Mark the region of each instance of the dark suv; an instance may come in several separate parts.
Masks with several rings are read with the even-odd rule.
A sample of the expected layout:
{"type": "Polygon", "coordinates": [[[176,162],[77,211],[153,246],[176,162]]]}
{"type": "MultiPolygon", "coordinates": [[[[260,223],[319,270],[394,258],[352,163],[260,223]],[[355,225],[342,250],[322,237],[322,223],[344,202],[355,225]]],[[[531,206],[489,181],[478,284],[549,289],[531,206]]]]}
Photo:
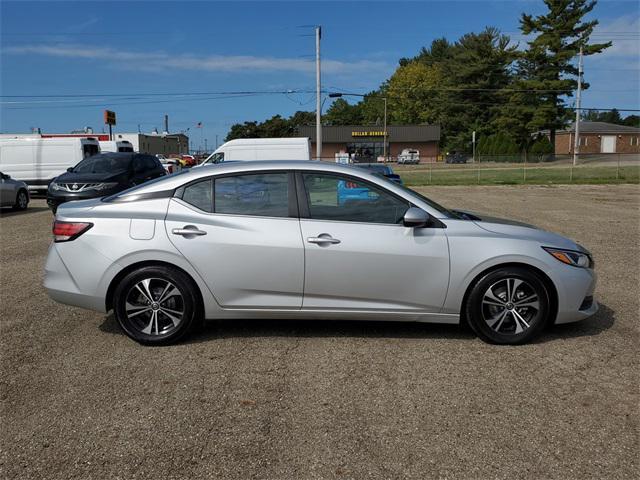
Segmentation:
{"type": "Polygon", "coordinates": [[[92,156],[83,160],[65,173],[57,177],[50,183],[47,193],[47,203],[55,214],[58,205],[67,201],[88,199],[110,195],[155,178],[166,175],[165,169],[157,158],[153,155],[132,153],[105,153],[92,156]]]}

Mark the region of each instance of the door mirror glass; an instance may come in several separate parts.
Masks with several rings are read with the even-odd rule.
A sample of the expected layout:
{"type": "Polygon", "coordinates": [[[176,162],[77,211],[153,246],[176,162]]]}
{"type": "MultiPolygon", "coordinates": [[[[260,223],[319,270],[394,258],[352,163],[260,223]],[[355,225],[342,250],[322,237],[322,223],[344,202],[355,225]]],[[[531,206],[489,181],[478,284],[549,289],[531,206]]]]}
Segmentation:
{"type": "Polygon", "coordinates": [[[428,213],[421,209],[416,207],[410,207],[406,212],[403,219],[403,223],[405,227],[417,228],[424,227],[429,223],[430,217],[428,213]]]}

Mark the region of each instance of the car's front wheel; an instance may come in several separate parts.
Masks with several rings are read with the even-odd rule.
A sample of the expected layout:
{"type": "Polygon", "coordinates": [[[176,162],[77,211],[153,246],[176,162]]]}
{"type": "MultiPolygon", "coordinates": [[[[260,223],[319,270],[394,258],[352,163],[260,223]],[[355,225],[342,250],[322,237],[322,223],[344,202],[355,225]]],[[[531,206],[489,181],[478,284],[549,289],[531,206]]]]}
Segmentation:
{"type": "Polygon", "coordinates": [[[466,317],[471,327],[480,338],[487,342],[499,344],[520,344],[528,342],[539,334],[547,324],[550,310],[549,293],[543,281],[533,272],[523,268],[509,267],[492,271],[477,281],[470,292],[466,306],[466,317]]]}
{"type": "Polygon", "coordinates": [[[28,207],[29,199],[27,192],[23,190],[20,190],[17,195],[16,197],[16,201],[13,207],[16,210],[24,210],[28,207]]]}
{"type": "Polygon", "coordinates": [[[189,277],[178,269],[161,266],[150,266],[141,268],[130,273],[120,282],[114,293],[114,312],[120,326],[129,337],[144,345],[160,345],[173,343],[184,337],[198,322],[200,315],[198,298],[195,293],[197,288],[189,277]]]}

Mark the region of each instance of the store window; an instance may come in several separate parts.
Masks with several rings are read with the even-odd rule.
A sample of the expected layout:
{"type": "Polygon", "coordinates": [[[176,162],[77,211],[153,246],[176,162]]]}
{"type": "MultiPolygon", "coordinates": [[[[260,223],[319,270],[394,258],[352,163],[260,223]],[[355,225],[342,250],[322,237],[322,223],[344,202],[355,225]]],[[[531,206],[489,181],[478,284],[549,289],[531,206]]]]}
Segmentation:
{"type": "MultiPolygon", "coordinates": [[[[384,156],[384,142],[381,141],[377,142],[369,142],[347,143],[347,152],[352,155],[353,161],[357,163],[365,163],[376,162],[378,157],[384,156]]],[[[388,143],[387,145],[387,155],[389,152],[388,143]]]]}

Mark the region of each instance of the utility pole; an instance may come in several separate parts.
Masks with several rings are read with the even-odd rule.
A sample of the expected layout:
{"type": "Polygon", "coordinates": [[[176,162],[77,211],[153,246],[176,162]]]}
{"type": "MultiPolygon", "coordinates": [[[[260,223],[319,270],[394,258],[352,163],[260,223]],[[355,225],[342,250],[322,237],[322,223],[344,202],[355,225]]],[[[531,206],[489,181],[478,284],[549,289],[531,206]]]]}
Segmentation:
{"type": "Polygon", "coordinates": [[[205,152],[206,154],[208,150],[207,147],[207,138],[205,138],[204,141],[205,148],[205,152]]]}
{"type": "Polygon", "coordinates": [[[321,26],[316,26],[316,92],[317,96],[316,101],[316,160],[321,160],[322,150],[322,136],[321,113],[321,75],[320,50],[321,30],[321,26]]]}
{"type": "Polygon", "coordinates": [[[384,122],[383,133],[384,137],[383,138],[383,151],[384,163],[388,162],[387,161],[387,141],[388,137],[387,130],[387,99],[388,98],[384,97],[384,122]]]}
{"type": "Polygon", "coordinates": [[[169,117],[166,113],[164,116],[164,130],[168,135],[169,131],[169,117]]]}
{"type": "Polygon", "coordinates": [[[573,161],[573,165],[576,165],[578,159],[580,142],[579,139],[579,131],[581,108],[581,89],[582,85],[583,63],[583,48],[581,45],[579,54],[578,71],[578,82],[576,100],[576,113],[574,135],[574,144],[573,161]]]}
{"type": "Polygon", "coordinates": [[[215,139],[215,149],[219,148],[218,147],[218,134],[216,134],[215,139]]]}

